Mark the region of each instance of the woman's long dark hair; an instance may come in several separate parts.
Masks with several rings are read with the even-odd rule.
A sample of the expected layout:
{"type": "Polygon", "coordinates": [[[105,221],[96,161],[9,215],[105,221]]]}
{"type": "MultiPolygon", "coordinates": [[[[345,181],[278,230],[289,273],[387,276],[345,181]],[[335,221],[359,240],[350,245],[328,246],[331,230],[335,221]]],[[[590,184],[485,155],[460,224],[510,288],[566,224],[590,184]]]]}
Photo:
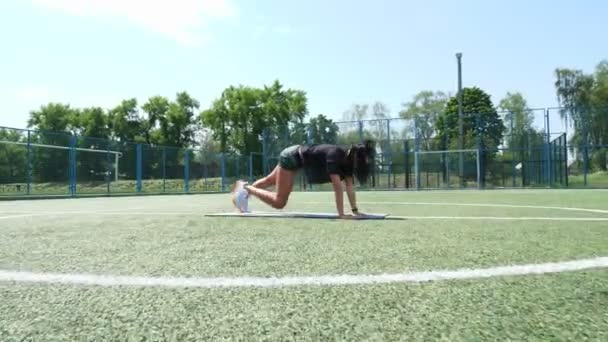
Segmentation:
{"type": "Polygon", "coordinates": [[[373,140],[365,140],[363,143],[352,145],[349,154],[352,159],[353,165],[353,173],[355,177],[362,186],[366,184],[373,169],[375,154],[375,148],[373,140]]]}

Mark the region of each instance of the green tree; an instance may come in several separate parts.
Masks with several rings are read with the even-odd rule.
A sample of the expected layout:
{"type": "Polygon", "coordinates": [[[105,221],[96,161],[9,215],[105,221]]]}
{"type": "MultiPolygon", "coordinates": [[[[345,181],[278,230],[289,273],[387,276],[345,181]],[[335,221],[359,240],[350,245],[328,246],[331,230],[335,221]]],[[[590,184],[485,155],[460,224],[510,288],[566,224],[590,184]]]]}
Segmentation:
{"type": "Polygon", "coordinates": [[[508,92],[504,98],[499,102],[499,109],[504,112],[504,119],[506,135],[505,140],[507,149],[499,156],[497,156],[497,161],[502,161],[502,163],[495,163],[494,167],[497,174],[507,174],[512,175],[515,164],[520,164],[521,169],[522,182],[527,185],[528,167],[538,168],[538,158],[544,151],[546,144],[545,132],[535,130],[533,126],[534,119],[533,112],[530,110],[526,100],[522,94],[518,92],[513,93],[508,92]]]}
{"type": "Polygon", "coordinates": [[[608,144],[608,96],[608,60],[603,60],[597,65],[593,74],[585,74],[580,70],[559,68],[555,70],[556,81],[555,85],[557,96],[563,108],[560,112],[562,118],[567,120],[575,130],[570,140],[571,150],[579,152],[576,156],[580,163],[585,156],[590,161],[592,169],[607,170],[607,150],[600,146],[608,144]]]}
{"type": "Polygon", "coordinates": [[[534,118],[533,113],[529,108],[526,100],[520,92],[512,93],[508,92],[504,98],[499,103],[499,109],[505,112],[504,117],[506,141],[506,146],[510,148],[519,149],[524,149],[530,147],[536,147],[540,148],[546,141],[544,139],[545,132],[535,130],[533,127],[534,118]]]}
{"type": "Polygon", "coordinates": [[[343,113],[343,120],[346,121],[359,121],[369,119],[369,105],[367,104],[353,104],[350,108],[343,113]]]}
{"type": "Polygon", "coordinates": [[[338,140],[338,125],[332,120],[328,118],[323,114],[319,114],[318,116],[311,118],[308,125],[310,130],[311,137],[313,142],[317,143],[336,144],[338,140]]]}
{"type": "Polygon", "coordinates": [[[42,106],[38,110],[30,111],[30,117],[28,121],[28,127],[38,130],[53,132],[69,132],[73,128],[72,124],[77,111],[68,104],[54,103],[50,103],[42,106]]]}
{"type": "Polygon", "coordinates": [[[154,96],[149,98],[147,102],[142,105],[142,110],[146,113],[147,117],[142,123],[145,136],[146,143],[150,145],[157,144],[165,144],[166,139],[163,133],[164,132],[168,131],[168,126],[167,115],[170,106],[170,102],[166,97],[160,96],[154,96]],[[159,123],[162,129],[158,129],[159,123]]]}
{"type": "Polygon", "coordinates": [[[421,149],[428,150],[440,148],[441,144],[436,144],[433,139],[437,133],[436,124],[438,117],[444,112],[448,100],[448,96],[444,92],[438,91],[423,90],[415,95],[410,102],[404,103],[402,111],[399,112],[400,117],[412,121],[406,128],[406,134],[409,134],[414,139],[417,135],[421,142],[421,149]]]}
{"type": "MultiPolygon", "coordinates": [[[[353,143],[362,141],[364,139],[373,139],[377,141],[381,150],[385,152],[389,149],[389,139],[388,130],[390,125],[386,122],[390,120],[390,111],[387,105],[380,101],[376,101],[371,106],[368,104],[355,104],[343,113],[344,121],[339,126],[343,128],[338,136],[341,143],[353,143]],[[362,124],[362,130],[360,133],[359,125],[362,124]]],[[[391,137],[398,136],[398,132],[391,128],[391,137]]]]}
{"type": "MultiPolygon", "coordinates": [[[[482,152],[482,157],[480,161],[482,166],[481,172],[482,182],[485,182],[486,170],[493,170],[492,162],[496,157],[498,147],[502,140],[505,129],[503,122],[492,103],[490,95],[477,87],[463,88],[463,140],[465,149],[481,148],[482,152]]],[[[447,103],[445,112],[440,115],[436,123],[436,128],[440,141],[448,141],[448,149],[460,149],[458,102],[457,97],[451,97],[447,103]]],[[[465,160],[464,179],[473,178],[476,172],[474,160],[465,160]]]]}
{"type": "Polygon", "coordinates": [[[380,101],[376,101],[371,107],[371,121],[368,122],[368,125],[372,128],[375,139],[379,141],[384,141],[389,138],[388,131],[390,125],[386,123],[390,118],[390,111],[387,105],[380,101]]]}
{"type": "Polygon", "coordinates": [[[199,118],[195,113],[200,107],[200,103],[186,92],[179,92],[176,97],[176,101],[169,104],[165,117],[158,117],[161,123],[160,130],[164,145],[181,148],[191,146],[195,144],[195,134],[199,127],[199,118]]]}
{"type": "Polygon", "coordinates": [[[114,138],[123,143],[138,142],[145,142],[145,135],[142,117],[140,115],[137,100],[134,98],[124,100],[117,106],[110,110],[109,115],[109,122],[114,138]]]}
{"type": "MultiPolygon", "coordinates": [[[[28,127],[33,128],[37,131],[31,133],[31,142],[40,145],[49,145],[67,147],[71,145],[71,137],[70,133],[76,129],[75,124],[77,115],[77,111],[68,104],[54,103],[50,103],[42,106],[37,110],[31,111],[28,123],[28,127]]],[[[33,178],[32,181],[41,182],[68,182],[69,152],[67,149],[62,149],[40,146],[32,147],[31,165],[33,178]]]]}
{"type": "Polygon", "coordinates": [[[505,112],[504,119],[507,134],[510,134],[514,132],[521,132],[532,129],[533,119],[534,121],[533,113],[530,111],[526,100],[521,93],[517,92],[513,93],[507,92],[506,96],[499,102],[498,108],[505,112]],[[513,132],[511,131],[511,127],[513,127],[513,132]]]}
{"type": "MultiPolygon", "coordinates": [[[[108,139],[111,135],[109,124],[109,117],[105,110],[99,107],[91,107],[75,111],[72,122],[76,136],[77,142],[76,147],[87,149],[94,149],[102,151],[113,150],[113,147],[108,139]]],[[[96,152],[81,150],[77,152],[77,176],[80,181],[97,181],[104,182],[108,171],[113,170],[114,154],[109,159],[107,155],[96,152]]]]}
{"type": "MultiPolygon", "coordinates": [[[[489,152],[494,153],[497,148],[501,143],[505,129],[503,122],[492,103],[490,95],[477,87],[463,88],[463,124],[464,148],[476,148],[478,145],[489,152]]],[[[459,147],[459,130],[458,101],[456,97],[451,97],[447,103],[445,112],[438,117],[436,124],[436,128],[439,138],[442,140],[447,138],[449,142],[448,146],[453,149],[459,147]]]]}
{"type": "Polygon", "coordinates": [[[89,137],[101,139],[108,139],[111,135],[109,124],[109,117],[107,113],[103,108],[97,107],[91,107],[76,111],[71,124],[76,128],[75,133],[83,137],[89,137]]]}
{"type": "MultiPolygon", "coordinates": [[[[26,181],[26,156],[27,154],[25,146],[21,145],[5,143],[0,143],[0,183],[22,183],[26,181]]],[[[23,136],[21,131],[6,129],[0,129],[0,141],[9,142],[27,142],[27,138],[23,136]]]]}
{"type": "Polygon", "coordinates": [[[231,86],[225,89],[219,98],[214,100],[210,108],[205,110],[201,114],[201,120],[203,125],[212,131],[213,137],[220,142],[221,151],[226,152],[232,151],[242,155],[247,155],[251,152],[262,152],[262,139],[265,138],[269,148],[268,153],[273,154],[285,147],[285,133],[289,133],[288,127],[302,121],[307,113],[307,102],[306,95],[302,90],[286,89],[276,80],[272,85],[259,88],[244,86],[231,86]]]}

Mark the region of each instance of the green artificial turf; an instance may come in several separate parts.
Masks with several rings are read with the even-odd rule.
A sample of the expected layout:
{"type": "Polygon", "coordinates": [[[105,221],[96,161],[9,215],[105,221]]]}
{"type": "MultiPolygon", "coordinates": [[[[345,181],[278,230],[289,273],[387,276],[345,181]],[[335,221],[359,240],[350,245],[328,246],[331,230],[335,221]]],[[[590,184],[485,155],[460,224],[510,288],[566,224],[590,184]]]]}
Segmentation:
{"type": "MultiPolygon", "coordinates": [[[[450,216],[545,217],[559,220],[461,220],[444,218],[371,221],[217,218],[203,217],[204,213],[232,210],[227,194],[212,195],[73,199],[0,202],[0,270],[159,276],[273,276],[351,274],[371,274],[562,261],[608,255],[608,221],[565,221],[558,218],[608,218],[607,191],[536,190],[508,191],[383,192],[362,192],[358,194],[361,210],[403,216],[450,216]],[[545,208],[482,207],[474,204],[514,205],[598,209],[598,213],[545,208]]],[[[608,270],[590,270],[583,272],[413,284],[276,288],[268,289],[214,289],[109,288],[0,282],[0,341],[42,340],[46,341],[101,340],[410,340],[606,340],[608,329],[608,270]]],[[[331,193],[296,193],[285,210],[334,212],[331,193]]],[[[271,210],[254,200],[250,205],[257,210],[271,210]]]]}
{"type": "Polygon", "coordinates": [[[49,341],[167,341],[246,340],[302,341],[351,340],[479,341],[483,340],[542,341],[600,341],[608,339],[608,291],[608,271],[591,271],[564,274],[490,279],[479,281],[457,281],[410,285],[311,287],[272,289],[202,289],[110,288],[0,284],[0,315],[4,324],[0,328],[0,341],[40,340],[49,341]]]}

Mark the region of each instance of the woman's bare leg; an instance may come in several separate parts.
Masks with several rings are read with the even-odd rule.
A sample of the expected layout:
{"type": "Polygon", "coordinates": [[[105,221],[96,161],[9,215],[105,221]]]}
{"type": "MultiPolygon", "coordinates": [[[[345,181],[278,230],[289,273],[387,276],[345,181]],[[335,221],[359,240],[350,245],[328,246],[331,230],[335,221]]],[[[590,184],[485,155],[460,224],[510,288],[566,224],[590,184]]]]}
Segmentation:
{"type": "Polygon", "coordinates": [[[278,172],[279,166],[276,166],[270,174],[254,182],[251,186],[258,188],[265,189],[271,186],[272,185],[276,184],[276,177],[278,172]]]}
{"type": "Polygon", "coordinates": [[[284,208],[292,191],[296,172],[277,167],[273,173],[276,173],[275,180],[276,178],[276,192],[273,192],[253,186],[253,185],[245,187],[249,194],[256,197],[265,203],[276,209],[280,209],[284,208]]]}

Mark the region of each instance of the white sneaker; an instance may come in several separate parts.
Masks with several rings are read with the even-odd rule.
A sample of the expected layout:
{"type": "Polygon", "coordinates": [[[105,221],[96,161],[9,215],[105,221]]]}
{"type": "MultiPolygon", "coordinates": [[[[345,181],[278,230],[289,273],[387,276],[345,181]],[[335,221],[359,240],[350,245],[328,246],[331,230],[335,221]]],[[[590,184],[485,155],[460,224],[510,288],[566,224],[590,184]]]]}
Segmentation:
{"type": "Polygon", "coordinates": [[[242,213],[246,213],[249,212],[248,205],[248,199],[249,195],[244,187],[247,183],[243,181],[237,181],[234,189],[232,201],[238,211],[242,213]]]}

